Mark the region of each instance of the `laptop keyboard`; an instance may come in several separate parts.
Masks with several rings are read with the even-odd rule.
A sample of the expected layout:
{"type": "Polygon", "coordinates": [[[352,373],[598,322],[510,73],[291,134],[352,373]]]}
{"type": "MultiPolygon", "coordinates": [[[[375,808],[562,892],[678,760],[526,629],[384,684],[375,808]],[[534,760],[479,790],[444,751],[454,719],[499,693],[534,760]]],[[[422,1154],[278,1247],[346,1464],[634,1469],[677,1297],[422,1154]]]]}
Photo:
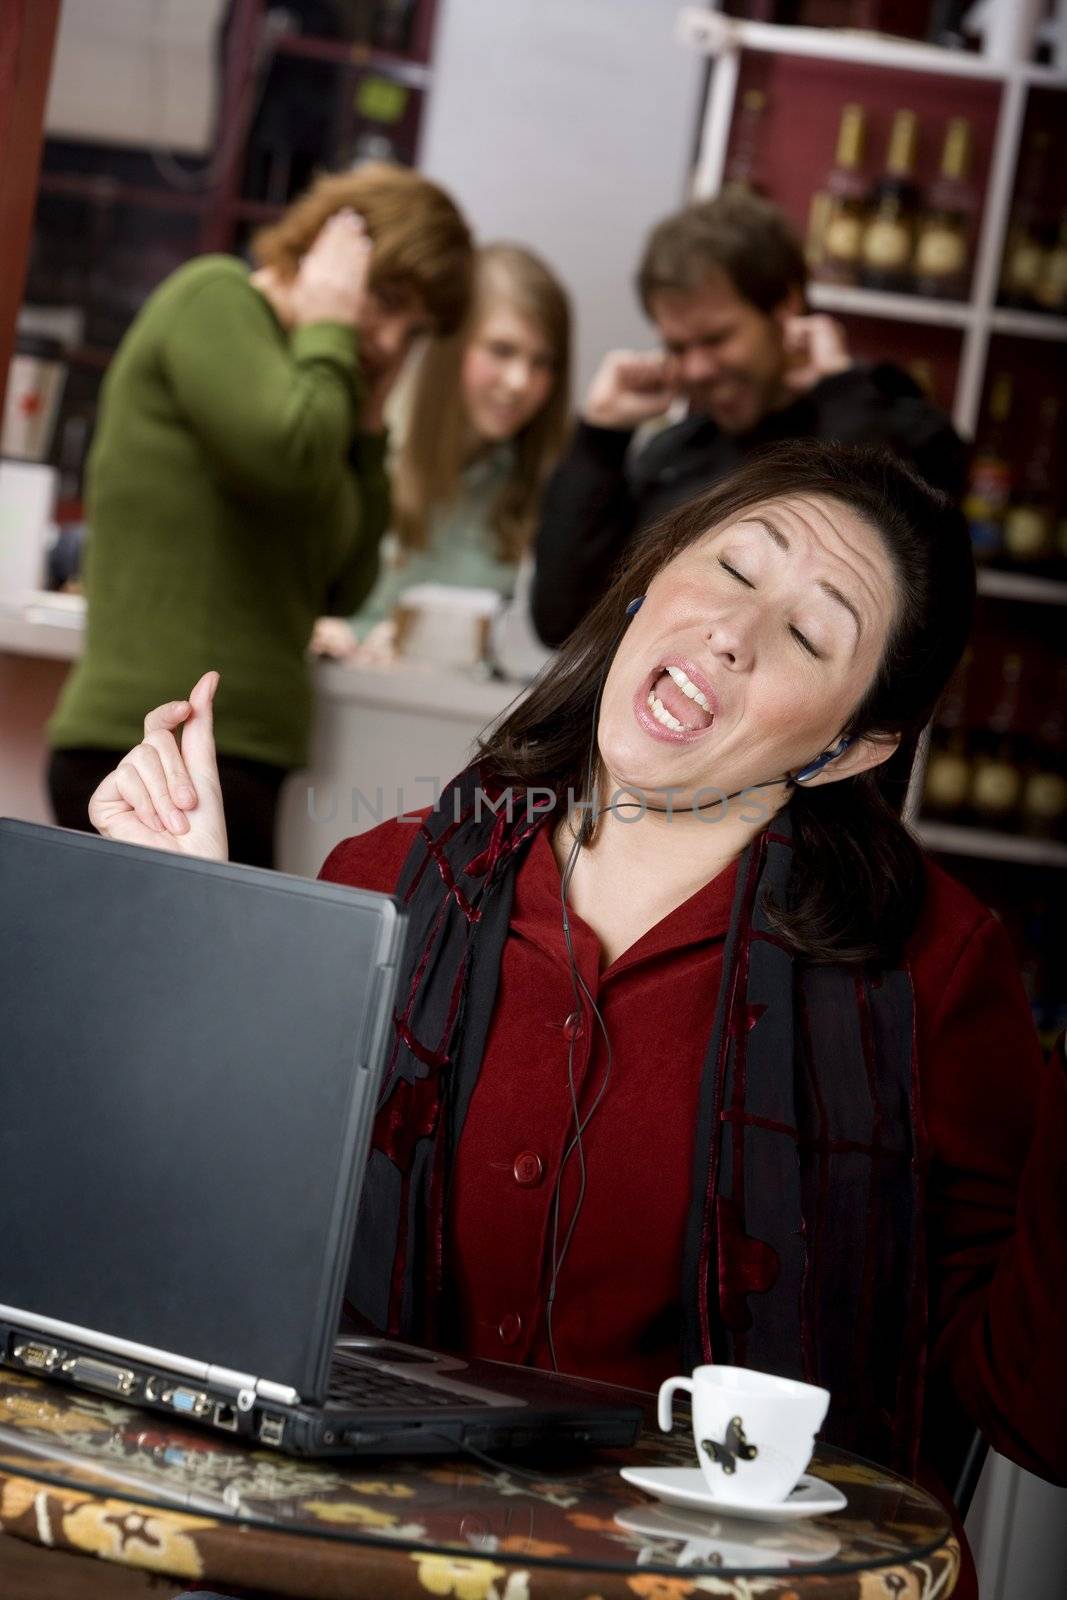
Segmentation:
{"type": "Polygon", "coordinates": [[[488,1403],[473,1396],[453,1393],[410,1377],[373,1367],[335,1361],[330,1374],[327,1402],[340,1402],[358,1409],[396,1409],[419,1410],[444,1407],[468,1409],[488,1403]]]}

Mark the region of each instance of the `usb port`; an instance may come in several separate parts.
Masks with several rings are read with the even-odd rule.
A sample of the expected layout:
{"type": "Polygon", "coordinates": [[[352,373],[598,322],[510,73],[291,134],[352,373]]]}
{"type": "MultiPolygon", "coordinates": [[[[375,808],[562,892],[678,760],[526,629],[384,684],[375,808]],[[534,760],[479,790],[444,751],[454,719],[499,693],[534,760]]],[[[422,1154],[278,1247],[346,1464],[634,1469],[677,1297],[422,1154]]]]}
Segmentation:
{"type": "Polygon", "coordinates": [[[265,1415],[261,1418],[259,1430],[259,1438],[264,1444],[275,1447],[281,1447],[284,1435],[284,1419],[277,1416],[265,1415]]]}

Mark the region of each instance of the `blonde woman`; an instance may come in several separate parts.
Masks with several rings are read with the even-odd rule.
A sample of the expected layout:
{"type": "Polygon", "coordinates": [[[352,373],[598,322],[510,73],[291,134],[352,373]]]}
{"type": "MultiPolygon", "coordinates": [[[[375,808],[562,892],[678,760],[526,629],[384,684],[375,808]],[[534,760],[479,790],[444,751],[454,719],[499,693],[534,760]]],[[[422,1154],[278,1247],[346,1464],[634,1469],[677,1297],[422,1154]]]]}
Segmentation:
{"type": "Polygon", "coordinates": [[[395,651],[394,607],[405,589],[426,582],[491,588],[510,599],[535,523],[541,488],[561,449],[569,420],[570,311],[566,292],[549,268],[529,251],[513,244],[492,244],[476,252],[473,302],[467,325],[454,336],[429,342],[414,373],[393,472],[393,530],[383,545],[381,574],[374,590],[349,625],[334,617],[320,620],[313,645],[323,653],[366,660],[390,659],[395,651]]]}
{"type": "Polygon", "coordinates": [[[277,801],[285,775],[305,762],[313,699],[305,652],[316,618],[325,610],[354,608],[367,596],[377,576],[379,539],[390,521],[382,414],[385,400],[412,343],[426,332],[449,334],[464,323],[469,301],[472,251],[467,226],[449,197],[413,171],[370,163],[352,172],[323,178],[255,241],[256,270],[229,256],[207,255],[184,265],[152,295],[127,333],[107,375],[88,475],[87,643],[50,725],[49,789],[58,823],[86,828],[89,796],[123,751],[142,737],[143,705],[179,699],[208,664],[219,664],[227,682],[217,709],[223,797],[239,861],[270,866],[277,801]]]}

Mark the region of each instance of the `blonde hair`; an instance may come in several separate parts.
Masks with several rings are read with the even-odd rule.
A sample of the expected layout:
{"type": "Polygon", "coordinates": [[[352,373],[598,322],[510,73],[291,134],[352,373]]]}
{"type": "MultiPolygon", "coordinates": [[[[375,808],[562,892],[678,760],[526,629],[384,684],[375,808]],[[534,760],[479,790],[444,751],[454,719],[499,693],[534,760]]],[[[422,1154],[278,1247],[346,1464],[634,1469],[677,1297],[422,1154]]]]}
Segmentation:
{"type": "Polygon", "coordinates": [[[394,470],[394,527],[402,549],[427,549],[432,512],[456,499],[470,435],[462,394],[462,367],[466,350],[493,305],[503,301],[534,324],[548,343],[555,365],[554,381],[546,402],[513,441],[516,462],[491,511],[490,520],[496,539],[496,554],[501,561],[518,561],[532,534],[541,488],[561,452],[568,427],[570,396],[570,308],[566,290],[540,258],[518,245],[501,243],[483,246],[475,255],[473,301],[465,325],[450,337],[432,340],[423,353],[413,384],[407,431],[394,470]]]}
{"type": "Polygon", "coordinates": [[[442,334],[452,333],[461,325],[469,306],[473,241],[463,217],[445,191],[409,169],[372,161],[348,172],[321,176],[304,195],[292,203],[278,222],[257,231],[251,245],[258,266],[272,268],[286,281],[295,275],[299,262],[329,217],[349,206],[363,217],[374,246],[370,285],[375,292],[402,297],[417,296],[442,334]]]}

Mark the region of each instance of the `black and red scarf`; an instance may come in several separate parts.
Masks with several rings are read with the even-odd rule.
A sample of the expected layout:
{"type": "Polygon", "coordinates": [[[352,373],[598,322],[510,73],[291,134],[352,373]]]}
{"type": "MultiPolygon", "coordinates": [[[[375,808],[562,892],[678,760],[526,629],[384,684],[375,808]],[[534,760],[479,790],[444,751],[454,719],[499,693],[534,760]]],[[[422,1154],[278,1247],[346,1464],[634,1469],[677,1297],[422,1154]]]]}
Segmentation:
{"type": "MultiPolygon", "coordinates": [[[[809,964],[795,958],[770,926],[763,909],[768,897],[786,904],[793,844],[787,807],[741,856],[719,994],[708,996],[709,1040],[703,1073],[683,1274],[681,1346],[687,1369],[705,1360],[738,1364],[823,1384],[833,1397],[823,1437],[882,1462],[913,1473],[921,1424],[926,1315],[922,1214],[922,1157],[911,981],[906,971],[809,964]]],[[[501,795],[474,766],[457,778],[415,835],[396,890],[408,916],[391,1055],[385,1074],[348,1285],[348,1300],[378,1328],[426,1343],[456,1342],[446,1278],[448,1189],[453,1160],[482,1060],[509,926],[515,875],[535,833],[553,812],[528,808],[523,790],[494,812],[484,797],[501,795]]]]}

